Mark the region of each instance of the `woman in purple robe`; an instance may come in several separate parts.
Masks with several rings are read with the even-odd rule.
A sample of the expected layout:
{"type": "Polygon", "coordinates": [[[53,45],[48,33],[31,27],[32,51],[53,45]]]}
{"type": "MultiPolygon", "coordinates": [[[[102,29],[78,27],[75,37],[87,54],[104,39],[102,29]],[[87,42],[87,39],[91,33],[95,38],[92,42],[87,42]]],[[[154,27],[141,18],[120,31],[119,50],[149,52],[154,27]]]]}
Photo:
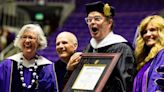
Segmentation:
{"type": "Polygon", "coordinates": [[[45,36],[44,35],[43,31],[39,25],[33,24],[26,24],[28,25],[24,25],[19,32],[14,42],[14,46],[19,48],[20,50],[20,52],[10,57],[9,57],[1,62],[0,63],[0,73],[1,71],[0,78],[0,92],[57,92],[56,82],[56,78],[53,65],[52,66],[52,62],[42,56],[38,54],[37,55],[37,51],[43,49],[47,47],[47,41],[45,36]]]}
{"type": "Polygon", "coordinates": [[[134,81],[133,92],[164,92],[164,18],[160,17],[162,16],[155,15],[151,15],[153,16],[148,16],[144,19],[142,20],[140,25],[138,27],[138,35],[136,41],[135,55],[137,60],[138,65],[137,66],[138,70],[138,74],[136,76],[134,81]]]}

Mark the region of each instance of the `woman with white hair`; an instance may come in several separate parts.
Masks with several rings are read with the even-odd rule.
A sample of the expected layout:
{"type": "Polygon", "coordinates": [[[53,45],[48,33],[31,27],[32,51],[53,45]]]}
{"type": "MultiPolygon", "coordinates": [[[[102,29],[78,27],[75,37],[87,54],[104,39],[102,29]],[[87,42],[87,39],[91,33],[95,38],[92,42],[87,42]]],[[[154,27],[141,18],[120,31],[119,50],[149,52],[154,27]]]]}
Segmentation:
{"type": "Polygon", "coordinates": [[[47,41],[42,29],[41,28],[39,25],[33,24],[26,24],[28,25],[24,25],[19,32],[14,42],[14,46],[19,48],[20,49],[20,53],[14,55],[4,60],[0,63],[0,70],[1,74],[0,75],[0,92],[55,92],[57,91],[55,73],[53,70],[54,69],[51,61],[50,61],[37,53],[37,51],[43,49],[47,47],[47,41]]]}

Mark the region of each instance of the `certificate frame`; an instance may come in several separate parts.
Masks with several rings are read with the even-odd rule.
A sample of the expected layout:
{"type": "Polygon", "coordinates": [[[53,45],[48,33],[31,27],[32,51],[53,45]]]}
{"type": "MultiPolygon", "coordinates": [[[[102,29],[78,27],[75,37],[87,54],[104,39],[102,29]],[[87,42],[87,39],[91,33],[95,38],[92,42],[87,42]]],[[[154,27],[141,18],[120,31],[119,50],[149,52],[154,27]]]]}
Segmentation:
{"type": "Polygon", "coordinates": [[[103,89],[108,79],[117,63],[121,55],[121,53],[86,53],[82,54],[82,57],[79,64],[78,64],[76,68],[73,72],[65,86],[63,90],[63,92],[101,92],[103,89]],[[94,70],[94,69],[96,69],[99,71],[94,70]],[[91,70],[88,69],[93,69],[91,70]],[[94,76],[96,77],[93,77],[94,76]]]}

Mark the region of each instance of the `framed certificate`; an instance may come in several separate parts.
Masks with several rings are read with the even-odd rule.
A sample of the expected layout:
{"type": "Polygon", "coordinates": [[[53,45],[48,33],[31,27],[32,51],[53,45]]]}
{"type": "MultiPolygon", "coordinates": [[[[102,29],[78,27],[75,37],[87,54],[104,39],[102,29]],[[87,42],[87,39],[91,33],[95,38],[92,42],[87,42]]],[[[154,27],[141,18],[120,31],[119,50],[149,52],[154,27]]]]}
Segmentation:
{"type": "Polygon", "coordinates": [[[77,67],[73,72],[68,81],[63,91],[64,92],[101,92],[114,68],[121,54],[122,53],[84,53],[82,56],[81,60],[77,67]]]}

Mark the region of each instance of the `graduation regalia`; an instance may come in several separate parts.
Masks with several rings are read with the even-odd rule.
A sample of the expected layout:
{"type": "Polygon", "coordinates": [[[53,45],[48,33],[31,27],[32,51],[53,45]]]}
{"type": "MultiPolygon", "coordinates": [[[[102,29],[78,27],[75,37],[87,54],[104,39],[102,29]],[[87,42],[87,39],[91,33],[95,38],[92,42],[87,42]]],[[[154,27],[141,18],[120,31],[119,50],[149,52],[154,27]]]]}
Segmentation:
{"type": "Polygon", "coordinates": [[[135,61],[132,49],[128,44],[128,43],[122,36],[114,34],[115,33],[111,32],[99,43],[96,43],[96,41],[93,37],[90,42],[90,43],[86,49],[85,48],[84,52],[88,53],[118,53],[116,52],[122,53],[122,54],[118,62],[108,80],[103,90],[103,92],[131,92],[132,90],[133,81],[135,69],[134,64],[135,66],[135,61]]]}
{"type": "Polygon", "coordinates": [[[164,76],[164,49],[162,49],[157,55],[143,66],[138,73],[135,78],[134,83],[133,92],[164,92],[164,78],[163,80],[164,76]]]}
{"type": "Polygon", "coordinates": [[[70,70],[70,71],[66,69],[67,65],[68,64],[59,59],[54,65],[55,65],[55,69],[57,81],[59,92],[62,92],[65,86],[73,71],[70,70]]]}
{"type": "Polygon", "coordinates": [[[59,92],[63,92],[62,91],[64,87],[65,80],[65,76],[67,72],[66,66],[68,65],[64,62],[60,60],[58,60],[55,64],[55,68],[57,79],[58,86],[59,90],[59,92]]]}
{"type": "Polygon", "coordinates": [[[34,62],[34,59],[32,59],[29,63],[28,61],[24,59],[22,64],[23,66],[23,73],[24,79],[23,79],[26,85],[34,84],[28,89],[27,87],[23,87],[22,84],[23,84],[21,80],[22,80],[21,78],[20,71],[18,66],[21,60],[21,58],[24,58],[21,52],[17,54],[12,56],[6,59],[0,63],[0,73],[1,71],[0,78],[0,92],[57,92],[55,72],[54,73],[54,68],[52,64],[52,62],[45,58],[41,56],[38,56],[38,59],[36,60],[37,66],[38,67],[36,71],[37,75],[38,75],[38,79],[36,79],[34,83],[32,83],[33,75],[34,77],[33,72],[32,70],[30,71],[29,69],[32,69],[34,68],[34,64],[30,62],[34,62]]]}

